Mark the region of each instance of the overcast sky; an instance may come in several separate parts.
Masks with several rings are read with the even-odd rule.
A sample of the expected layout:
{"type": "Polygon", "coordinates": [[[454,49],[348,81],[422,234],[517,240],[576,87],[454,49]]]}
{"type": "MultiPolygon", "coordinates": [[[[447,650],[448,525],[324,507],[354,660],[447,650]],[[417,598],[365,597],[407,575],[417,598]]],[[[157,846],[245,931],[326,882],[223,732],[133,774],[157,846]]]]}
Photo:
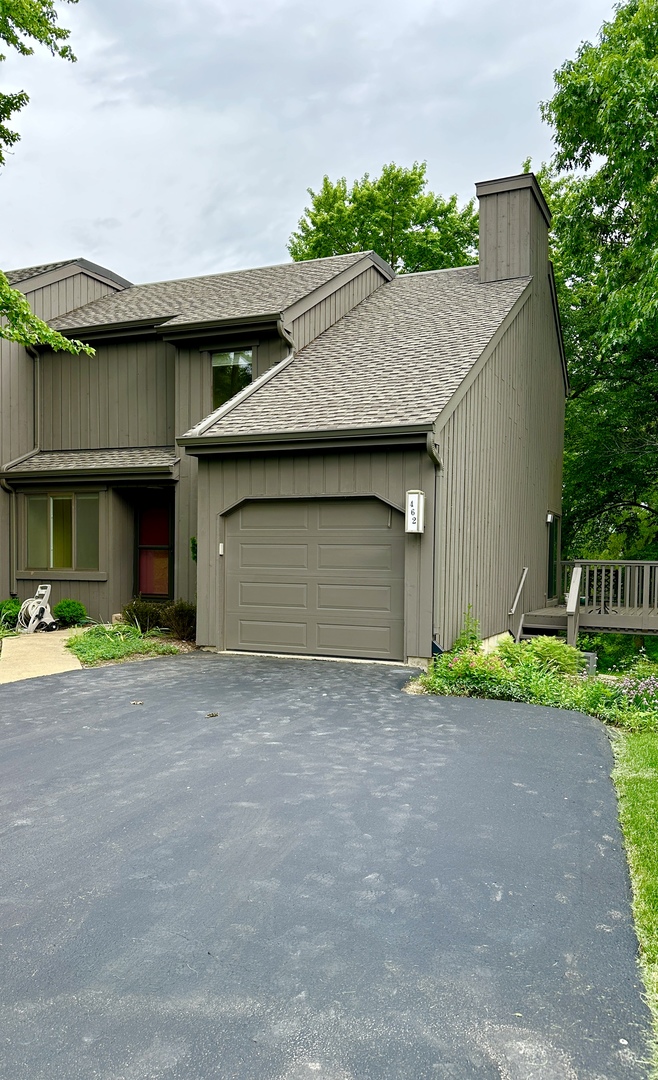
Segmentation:
{"type": "Polygon", "coordinates": [[[426,159],[431,189],[469,199],[475,182],[518,172],[526,155],[538,162],[551,154],[550,133],[539,119],[538,102],[551,94],[553,72],[612,15],[612,0],[330,0],[322,4],[308,0],[80,0],[78,6],[58,5],[79,61],[73,66],[44,52],[27,59],[10,59],[0,67],[3,90],[27,89],[32,101],[15,119],[22,138],[0,174],[2,213],[0,265],[7,269],[81,255],[137,282],[213,272],[287,260],[286,242],[307,204],[306,188],[320,186],[324,174],[350,180],[393,160],[402,165],[426,159]]]}

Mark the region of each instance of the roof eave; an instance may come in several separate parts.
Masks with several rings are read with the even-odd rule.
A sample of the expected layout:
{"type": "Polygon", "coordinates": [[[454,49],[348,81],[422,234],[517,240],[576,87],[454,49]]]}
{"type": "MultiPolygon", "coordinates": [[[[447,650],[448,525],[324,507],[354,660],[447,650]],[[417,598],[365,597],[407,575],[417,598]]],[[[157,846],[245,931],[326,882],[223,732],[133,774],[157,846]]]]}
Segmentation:
{"type": "Polygon", "coordinates": [[[253,452],[295,450],[301,447],[305,449],[338,449],[345,445],[354,448],[398,448],[411,445],[426,446],[428,434],[432,432],[434,420],[411,425],[393,425],[329,429],[310,431],[238,434],[234,435],[202,435],[194,437],[181,437],[176,440],[191,456],[248,454],[253,452]]]}

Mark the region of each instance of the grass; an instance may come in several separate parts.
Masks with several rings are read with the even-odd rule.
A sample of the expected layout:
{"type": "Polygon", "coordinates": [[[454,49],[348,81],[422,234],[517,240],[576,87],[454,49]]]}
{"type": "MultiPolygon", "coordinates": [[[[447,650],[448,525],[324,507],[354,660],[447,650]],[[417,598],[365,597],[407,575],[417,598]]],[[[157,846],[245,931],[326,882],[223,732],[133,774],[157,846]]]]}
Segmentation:
{"type": "Polygon", "coordinates": [[[85,666],[92,666],[106,661],[121,660],[140,655],[172,655],[180,652],[176,646],[164,640],[161,634],[153,631],[144,634],[135,626],[119,623],[111,626],[97,625],[69,638],[66,645],[85,666]]]}
{"type": "Polygon", "coordinates": [[[613,779],[617,789],[620,819],[624,835],[633,888],[633,911],[636,931],[640,946],[640,961],[648,1002],[654,1018],[654,1038],[653,1042],[654,1064],[651,1078],[658,1079],[658,733],[651,733],[624,735],[613,741],[616,764],[613,779]]]}

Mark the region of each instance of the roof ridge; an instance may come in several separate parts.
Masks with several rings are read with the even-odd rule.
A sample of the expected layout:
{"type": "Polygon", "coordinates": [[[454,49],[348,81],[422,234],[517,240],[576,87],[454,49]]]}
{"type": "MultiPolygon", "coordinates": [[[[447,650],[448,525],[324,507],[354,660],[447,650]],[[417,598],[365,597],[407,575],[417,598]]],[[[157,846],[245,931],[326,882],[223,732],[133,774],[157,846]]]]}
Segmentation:
{"type": "Polygon", "coordinates": [[[183,283],[204,282],[211,278],[217,278],[257,271],[276,269],[287,267],[314,264],[326,262],[332,259],[343,259],[361,257],[371,254],[371,250],[352,252],[306,260],[293,260],[272,264],[258,265],[231,270],[227,270],[213,273],[170,279],[163,279],[140,283],[133,287],[145,287],[153,285],[182,284],[183,283]]]}

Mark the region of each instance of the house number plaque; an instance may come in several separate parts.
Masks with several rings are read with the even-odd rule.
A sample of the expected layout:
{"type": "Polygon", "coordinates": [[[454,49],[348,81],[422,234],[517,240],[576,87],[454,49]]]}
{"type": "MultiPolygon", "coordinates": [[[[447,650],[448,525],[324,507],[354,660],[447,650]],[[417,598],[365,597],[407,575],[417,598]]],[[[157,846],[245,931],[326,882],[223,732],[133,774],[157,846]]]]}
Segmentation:
{"type": "Polygon", "coordinates": [[[406,492],[405,532],[409,533],[423,533],[425,526],[425,492],[418,490],[411,490],[406,492]]]}

